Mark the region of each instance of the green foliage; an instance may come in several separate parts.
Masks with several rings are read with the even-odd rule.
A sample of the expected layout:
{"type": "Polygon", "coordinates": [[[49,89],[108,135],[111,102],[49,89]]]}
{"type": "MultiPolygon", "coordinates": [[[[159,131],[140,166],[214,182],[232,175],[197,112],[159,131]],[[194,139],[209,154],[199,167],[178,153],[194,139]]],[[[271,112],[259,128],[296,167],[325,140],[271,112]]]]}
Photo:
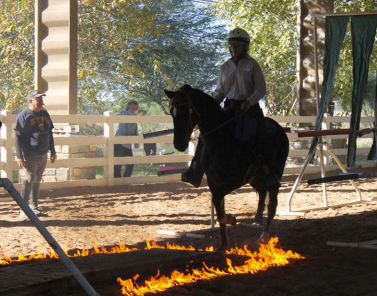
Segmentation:
{"type": "MultiPolygon", "coordinates": [[[[82,96],[92,101],[98,112],[105,105],[115,112],[119,112],[124,109],[129,99],[137,99],[144,109],[149,109],[153,106],[158,106],[158,114],[166,114],[167,99],[163,92],[165,88],[175,88],[185,83],[191,84],[195,87],[211,91],[216,82],[218,69],[217,63],[224,56],[223,43],[225,30],[222,26],[214,25],[214,17],[204,12],[190,1],[180,0],[161,0],[147,6],[143,7],[143,14],[155,16],[152,20],[145,20],[151,22],[152,30],[141,15],[143,23],[137,22],[133,27],[129,25],[129,14],[122,16],[118,8],[107,7],[101,10],[81,8],[80,19],[80,44],[89,45],[80,47],[80,91],[82,96]],[[88,27],[97,29],[91,32],[86,32],[88,27]],[[116,20],[116,25],[109,24],[116,20]],[[109,99],[109,103],[104,102],[109,99]]],[[[102,1],[90,1],[98,4],[102,1]]]]}
{"type": "MultiPolygon", "coordinates": [[[[251,35],[250,53],[259,62],[266,77],[268,92],[266,98],[266,105],[270,114],[277,115],[294,114],[297,90],[296,73],[296,54],[298,47],[297,22],[298,5],[296,0],[265,1],[255,0],[219,0],[208,11],[188,0],[111,0],[79,0],[79,33],[78,66],[79,87],[78,114],[102,113],[107,110],[118,112],[123,109],[129,99],[138,99],[142,109],[148,110],[148,114],[166,114],[166,99],[163,93],[164,88],[172,89],[186,83],[209,92],[213,90],[219,65],[229,56],[224,41],[226,31],[222,25],[217,25],[215,15],[249,31],[251,35]]],[[[2,71],[0,78],[0,108],[17,111],[27,107],[25,95],[34,85],[34,0],[18,0],[16,6],[13,0],[0,0],[0,64],[2,71]]],[[[350,34],[347,34],[334,87],[335,100],[347,113],[350,109],[352,82],[352,67],[350,34]]],[[[376,0],[349,1],[343,0],[334,0],[335,12],[376,10],[377,4],[376,0]]],[[[370,71],[375,74],[377,67],[376,48],[370,64],[370,71]]]]}
{"type": "Polygon", "coordinates": [[[95,136],[103,136],[104,132],[103,131],[103,127],[95,124],[79,124],[79,133],[80,135],[95,136]]]}
{"type": "MultiPolygon", "coordinates": [[[[79,21],[78,36],[78,75],[79,81],[78,114],[102,113],[107,110],[119,111],[124,109],[127,100],[131,98],[139,100],[144,109],[149,109],[153,106],[153,112],[166,115],[166,100],[163,92],[163,88],[173,88],[184,83],[189,83],[196,87],[211,90],[217,75],[217,63],[223,53],[219,47],[225,31],[222,27],[213,25],[215,18],[205,13],[190,1],[184,0],[135,0],[131,1],[79,0],[78,17],[79,21]]],[[[0,0],[1,9],[0,40],[0,63],[3,71],[0,80],[0,109],[22,110],[27,106],[25,95],[33,87],[34,71],[34,1],[19,0],[15,6],[12,0],[0,0]]]]}
{"type": "Polygon", "coordinates": [[[337,12],[350,12],[375,11],[377,4],[375,0],[363,0],[359,1],[349,0],[334,0],[334,11],[337,12]]]}
{"type": "Polygon", "coordinates": [[[249,32],[251,38],[250,53],[260,64],[265,76],[267,85],[266,106],[271,114],[288,114],[292,108],[295,101],[296,91],[296,54],[298,47],[298,37],[296,28],[297,16],[297,1],[288,0],[274,1],[244,0],[220,0],[214,6],[214,12],[222,18],[231,21],[234,26],[242,27],[249,32]]]}
{"type": "Polygon", "coordinates": [[[368,80],[365,96],[363,104],[364,104],[363,112],[365,116],[374,116],[374,111],[373,113],[375,101],[377,97],[376,92],[377,84],[376,80],[377,78],[376,71],[374,74],[370,74],[368,80]]]}
{"type": "Polygon", "coordinates": [[[34,51],[34,1],[30,0],[17,1],[17,5],[12,0],[0,0],[0,65],[1,69],[0,82],[0,108],[17,111],[24,109],[27,105],[27,101],[24,99],[29,89],[33,89],[34,51]]]}
{"type": "Polygon", "coordinates": [[[110,93],[121,78],[133,81],[135,75],[138,75],[137,69],[133,68],[130,63],[134,58],[135,52],[142,51],[145,45],[145,41],[147,37],[156,38],[167,28],[164,24],[159,25],[157,21],[163,10],[156,11],[156,1],[146,0],[124,1],[114,1],[92,0],[80,1],[79,10],[79,28],[78,37],[79,41],[78,56],[78,72],[80,93],[80,97],[85,98],[78,101],[79,108],[85,105],[86,109],[89,105],[94,112],[101,110],[103,106],[102,96],[110,93]]]}
{"type": "MultiPolygon", "coordinates": [[[[298,49],[297,20],[298,6],[297,1],[291,0],[270,1],[250,0],[220,0],[214,6],[214,13],[224,19],[229,21],[235,26],[239,26],[247,30],[251,36],[250,54],[260,63],[265,75],[267,86],[266,105],[271,114],[289,115],[296,102],[297,89],[296,80],[296,53],[298,49]]],[[[350,104],[352,96],[352,64],[350,34],[348,34],[345,40],[340,62],[334,93],[338,94],[335,99],[346,110],[350,110],[350,104]]],[[[344,12],[373,11],[377,9],[377,2],[373,0],[352,1],[340,0],[334,0],[335,12],[344,12]]],[[[371,61],[371,71],[375,73],[376,54],[371,61]]]]}
{"type": "MultiPolygon", "coordinates": [[[[343,44],[340,57],[339,66],[334,84],[334,101],[339,104],[346,114],[351,114],[352,93],[353,81],[352,69],[353,65],[352,50],[351,27],[349,22],[346,35],[343,44]]],[[[369,11],[373,11],[377,9],[377,2],[374,0],[354,1],[338,0],[334,0],[334,10],[337,12],[348,12],[369,11]]],[[[367,94],[363,103],[364,105],[364,114],[371,114],[372,101],[374,92],[373,91],[373,87],[375,87],[375,81],[374,79],[377,68],[377,54],[376,41],[372,53],[369,65],[369,74],[367,94]]]]}

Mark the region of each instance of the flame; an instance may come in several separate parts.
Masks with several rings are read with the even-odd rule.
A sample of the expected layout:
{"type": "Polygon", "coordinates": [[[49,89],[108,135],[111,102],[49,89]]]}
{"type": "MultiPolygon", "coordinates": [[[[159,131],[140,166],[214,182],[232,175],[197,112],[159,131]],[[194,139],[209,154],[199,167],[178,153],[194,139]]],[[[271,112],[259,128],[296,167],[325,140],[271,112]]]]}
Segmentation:
{"type": "Polygon", "coordinates": [[[194,248],[191,244],[189,247],[177,245],[176,244],[167,242],[166,245],[166,246],[159,245],[154,241],[147,240],[145,250],[156,249],[164,249],[175,250],[192,251],[196,251],[195,246],[194,248]]]}
{"type": "Polygon", "coordinates": [[[6,255],[5,254],[4,259],[0,258],[0,265],[8,265],[26,261],[37,260],[41,260],[49,258],[54,259],[58,259],[58,255],[53,251],[47,254],[42,253],[41,251],[42,247],[39,247],[37,252],[36,254],[32,254],[28,256],[22,255],[24,254],[19,253],[17,258],[11,258],[10,256],[6,255]]]}
{"type": "MultiPolygon", "coordinates": [[[[259,244],[259,252],[252,252],[248,250],[246,245],[242,248],[233,248],[225,253],[230,254],[249,257],[249,259],[245,261],[244,265],[238,266],[234,266],[230,259],[226,257],[227,267],[224,271],[218,268],[208,267],[205,262],[202,262],[203,266],[201,269],[192,269],[190,273],[183,273],[176,270],[171,273],[170,277],[161,275],[159,270],[156,276],[152,277],[144,282],[145,286],[139,286],[136,282],[140,275],[136,275],[131,279],[124,280],[118,277],[117,281],[122,285],[122,293],[125,295],[143,295],[146,293],[154,293],[161,292],[174,287],[203,280],[208,280],[222,276],[249,273],[253,274],[267,269],[273,266],[283,266],[289,264],[289,259],[305,259],[301,255],[290,250],[286,251],[275,247],[279,239],[275,236],[266,244],[259,244]]],[[[120,241],[119,245],[108,249],[104,247],[99,248],[97,245],[97,239],[94,235],[94,246],[92,251],[87,249],[79,250],[72,254],[65,250],[68,257],[76,257],[91,256],[99,254],[112,254],[139,251],[139,248],[130,248],[120,241]]],[[[7,265],[25,261],[48,259],[59,259],[58,255],[53,251],[48,254],[43,254],[40,246],[37,253],[27,256],[19,254],[17,259],[13,259],[7,255],[3,260],[0,256],[0,265],[7,265]]],[[[196,249],[192,246],[182,246],[167,242],[165,246],[157,244],[155,241],[147,240],[145,250],[156,249],[185,250],[183,251],[203,251],[202,249],[196,249]]],[[[206,247],[204,251],[209,252],[213,252],[215,248],[211,247],[206,247]]]]}
{"type": "Polygon", "coordinates": [[[170,288],[196,282],[202,280],[208,280],[219,277],[228,275],[243,274],[249,273],[253,274],[267,269],[273,266],[281,266],[289,264],[289,259],[304,259],[304,257],[297,253],[276,248],[278,238],[274,237],[266,244],[260,244],[259,251],[257,252],[252,252],[245,246],[242,248],[234,248],[227,252],[227,254],[232,254],[246,256],[250,258],[241,266],[234,266],[229,258],[225,258],[228,266],[226,270],[220,270],[219,268],[209,267],[203,262],[203,266],[201,270],[197,269],[192,269],[190,273],[185,274],[176,270],[171,273],[170,278],[160,274],[158,270],[156,277],[152,277],[144,282],[144,286],[139,286],[136,282],[139,275],[134,276],[133,279],[124,280],[120,278],[116,279],[122,287],[122,294],[131,296],[134,295],[143,295],[146,293],[155,293],[164,291],[170,288]]]}
{"type": "MultiPolygon", "coordinates": [[[[110,250],[104,247],[98,248],[96,236],[93,243],[93,250],[83,249],[81,250],[79,249],[72,253],[64,249],[65,254],[70,258],[81,257],[92,256],[100,254],[110,254],[130,252],[135,251],[139,251],[139,249],[134,247],[132,248],[127,247],[124,243],[120,242],[118,246],[111,247],[110,250]]],[[[0,256],[0,265],[8,265],[26,261],[36,260],[51,259],[58,259],[59,257],[57,253],[53,250],[47,254],[43,254],[41,251],[42,247],[38,247],[38,254],[33,254],[26,256],[22,254],[18,254],[18,258],[12,258],[6,254],[3,259],[0,256]]]]}
{"type": "MultiPolygon", "coordinates": [[[[64,249],[65,254],[70,258],[92,256],[100,254],[111,254],[131,252],[136,251],[140,251],[140,249],[133,247],[126,247],[128,246],[120,241],[118,246],[111,247],[110,250],[104,247],[98,248],[97,239],[94,235],[93,250],[85,249],[79,249],[72,253],[64,249]]],[[[40,246],[36,254],[32,254],[27,256],[19,253],[17,258],[12,258],[6,254],[3,259],[0,256],[0,265],[8,265],[22,262],[35,260],[54,259],[59,259],[59,257],[55,251],[51,250],[51,252],[47,254],[42,253],[40,246]]],[[[147,240],[145,250],[156,249],[185,250],[183,251],[197,251],[193,246],[186,247],[167,242],[166,246],[158,245],[155,241],[147,240]]],[[[211,248],[206,248],[206,251],[210,251],[214,247],[209,247],[211,248]]]]}
{"type": "MultiPolygon", "coordinates": [[[[226,257],[227,267],[224,271],[217,268],[207,266],[205,262],[202,262],[203,266],[201,269],[191,269],[191,273],[185,273],[174,270],[169,277],[161,275],[159,270],[156,276],[152,277],[144,282],[144,286],[139,286],[136,282],[140,275],[136,275],[131,279],[124,280],[120,278],[116,279],[122,287],[122,295],[143,295],[146,293],[154,293],[161,292],[174,287],[196,282],[202,280],[208,280],[228,275],[243,274],[249,273],[253,274],[267,269],[274,266],[283,266],[289,264],[289,259],[305,259],[301,255],[290,250],[286,251],[275,247],[279,239],[275,236],[266,244],[260,244],[258,252],[249,251],[246,245],[242,248],[233,248],[225,253],[230,254],[249,257],[242,266],[234,266],[230,259],[226,257]]],[[[97,245],[97,240],[94,236],[94,246],[92,251],[87,249],[79,250],[72,254],[65,250],[68,257],[76,257],[91,256],[99,254],[110,254],[130,252],[140,250],[137,248],[129,248],[123,243],[119,242],[119,246],[115,246],[109,249],[103,247],[99,248],[97,245]]],[[[38,247],[38,252],[29,256],[25,256],[21,254],[15,260],[6,255],[5,259],[0,258],[0,265],[6,265],[26,261],[46,259],[59,259],[58,255],[53,251],[48,254],[43,254],[38,247]]],[[[147,240],[145,250],[156,249],[185,250],[183,251],[203,251],[201,248],[197,250],[192,246],[182,246],[167,242],[165,246],[157,244],[155,241],[147,240]]],[[[211,247],[206,247],[204,251],[209,252],[213,252],[215,248],[211,247]]]]}

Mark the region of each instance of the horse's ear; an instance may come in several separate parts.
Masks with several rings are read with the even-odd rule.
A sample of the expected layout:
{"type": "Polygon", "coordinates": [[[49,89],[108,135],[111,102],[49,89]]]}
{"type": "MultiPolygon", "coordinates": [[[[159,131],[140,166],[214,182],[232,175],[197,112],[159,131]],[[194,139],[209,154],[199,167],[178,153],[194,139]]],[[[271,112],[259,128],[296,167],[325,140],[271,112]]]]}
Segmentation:
{"type": "Polygon", "coordinates": [[[174,93],[175,92],[171,91],[165,89],[164,91],[166,95],[169,99],[172,99],[174,97],[174,93]]]}
{"type": "Polygon", "coordinates": [[[188,84],[186,84],[181,87],[179,88],[182,90],[190,90],[193,88],[188,84]]]}

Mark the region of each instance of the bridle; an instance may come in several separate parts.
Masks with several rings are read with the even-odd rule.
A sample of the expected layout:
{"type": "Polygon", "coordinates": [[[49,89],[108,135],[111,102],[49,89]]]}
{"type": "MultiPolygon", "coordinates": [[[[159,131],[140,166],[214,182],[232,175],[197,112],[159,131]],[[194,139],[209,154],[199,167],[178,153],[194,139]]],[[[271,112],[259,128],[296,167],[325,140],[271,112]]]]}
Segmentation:
{"type": "MultiPolygon", "coordinates": [[[[200,122],[200,114],[197,112],[189,99],[187,99],[187,101],[182,103],[176,104],[173,103],[174,99],[172,99],[170,104],[170,109],[172,108],[176,108],[186,106],[184,105],[189,105],[188,112],[189,112],[189,116],[186,128],[185,135],[187,135],[191,134],[198,129],[195,125],[192,131],[190,131],[190,127],[193,126],[194,122],[194,117],[193,119],[194,111],[198,116],[200,122]]],[[[193,140],[191,137],[192,136],[187,136],[186,138],[188,141],[193,140]]],[[[173,114],[173,117],[175,117],[175,114],[173,114]]]]}

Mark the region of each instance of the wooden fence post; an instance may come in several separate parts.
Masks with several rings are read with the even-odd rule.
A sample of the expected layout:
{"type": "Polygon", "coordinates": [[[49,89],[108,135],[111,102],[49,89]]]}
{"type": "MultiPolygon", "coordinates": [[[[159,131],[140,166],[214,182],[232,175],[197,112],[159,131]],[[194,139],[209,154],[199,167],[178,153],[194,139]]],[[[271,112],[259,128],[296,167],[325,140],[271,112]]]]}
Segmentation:
{"type": "Polygon", "coordinates": [[[4,178],[8,178],[12,181],[12,148],[13,144],[12,131],[12,126],[13,122],[11,122],[11,112],[6,110],[2,110],[0,114],[4,116],[2,121],[1,136],[1,141],[3,141],[3,145],[1,148],[1,162],[3,163],[1,171],[1,177],[4,178]]]}
{"type": "MultiPolygon", "coordinates": [[[[331,128],[331,118],[332,118],[329,113],[324,113],[324,115],[322,125],[322,130],[330,130],[331,128]]],[[[330,166],[330,155],[329,151],[326,150],[326,152],[324,155],[324,166],[326,171],[327,171],[329,166],[330,166]]],[[[324,140],[327,142],[329,139],[328,135],[327,137],[326,135],[324,140]]]]}
{"type": "Polygon", "coordinates": [[[114,116],[115,116],[113,112],[111,111],[107,111],[103,113],[107,118],[107,122],[104,123],[104,135],[108,140],[104,150],[104,155],[107,159],[107,167],[104,168],[104,176],[108,181],[108,185],[110,186],[114,186],[114,116]]]}

